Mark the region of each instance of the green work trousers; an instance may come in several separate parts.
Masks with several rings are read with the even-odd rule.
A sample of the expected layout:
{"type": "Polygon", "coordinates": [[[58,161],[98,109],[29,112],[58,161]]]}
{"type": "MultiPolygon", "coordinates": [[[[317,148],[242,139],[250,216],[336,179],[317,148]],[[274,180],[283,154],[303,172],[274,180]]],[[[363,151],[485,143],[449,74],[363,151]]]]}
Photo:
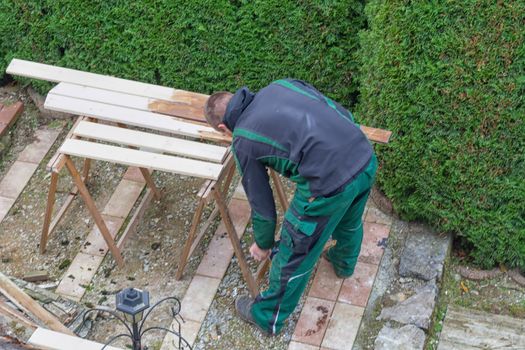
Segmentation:
{"type": "Polygon", "coordinates": [[[353,273],[361,247],[363,232],[362,216],[370,190],[373,184],[377,167],[377,158],[374,155],[365,170],[345,186],[343,190],[335,195],[328,197],[317,197],[311,202],[296,191],[290,207],[285,214],[278,251],[273,258],[269,278],[269,288],[258,295],[255,300],[251,309],[252,315],[257,324],[272,334],[279,333],[285,320],[294,310],[307,284],[311,274],[330,236],[337,240],[336,244],[329,252],[329,257],[339,275],[349,276],[353,273]]]}

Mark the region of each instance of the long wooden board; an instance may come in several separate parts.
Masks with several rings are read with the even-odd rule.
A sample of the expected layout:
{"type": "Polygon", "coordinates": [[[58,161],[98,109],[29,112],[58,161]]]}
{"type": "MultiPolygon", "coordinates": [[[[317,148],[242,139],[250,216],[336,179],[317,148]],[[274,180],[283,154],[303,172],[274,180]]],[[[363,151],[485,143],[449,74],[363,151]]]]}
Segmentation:
{"type": "Polygon", "coordinates": [[[156,99],[149,97],[133,95],[126,93],[79,85],[67,83],[61,83],[52,89],[54,94],[64,96],[77,98],[119,106],[169,115],[200,122],[207,123],[204,114],[204,106],[205,100],[199,99],[179,101],[171,101],[156,99]]]}
{"type": "MultiPolygon", "coordinates": [[[[66,335],[43,328],[38,327],[28,340],[29,344],[36,346],[40,349],[47,350],[100,350],[105,345],[77,337],[75,337],[66,335]]],[[[122,350],[122,349],[110,346],[108,346],[104,349],[111,350],[122,350]]]]}
{"type": "Polygon", "coordinates": [[[65,326],[57,319],[23,291],[14,283],[2,273],[0,271],[0,292],[17,305],[20,305],[23,309],[28,311],[49,328],[70,335],[74,335],[74,333],[65,326]]]}
{"type": "Polygon", "coordinates": [[[175,138],[134,130],[96,123],[82,121],[73,131],[73,135],[85,138],[104,141],[153,150],[157,152],[172,154],[218,163],[222,163],[227,152],[227,148],[219,146],[175,138]]]}
{"type": "Polygon", "coordinates": [[[64,142],[60,149],[60,153],[92,159],[106,161],[120,164],[170,172],[182,175],[193,176],[208,179],[216,180],[222,169],[222,165],[195,160],[142,151],[86,141],[73,139],[69,139],[64,142]]]}
{"type": "Polygon", "coordinates": [[[143,96],[175,102],[181,102],[193,105],[197,103],[203,105],[208,97],[207,95],[150,84],[103,75],[34,62],[17,59],[13,59],[10,63],[6,71],[9,74],[50,81],[53,82],[64,82],[92,87],[109,90],[122,92],[133,95],[143,96]]]}
{"type": "Polygon", "coordinates": [[[52,94],[52,90],[48,95],[45,102],[45,108],[47,109],[92,117],[98,119],[166,132],[195,138],[212,140],[229,139],[212,128],[205,126],[182,121],[169,116],[117,106],[52,94]]]}

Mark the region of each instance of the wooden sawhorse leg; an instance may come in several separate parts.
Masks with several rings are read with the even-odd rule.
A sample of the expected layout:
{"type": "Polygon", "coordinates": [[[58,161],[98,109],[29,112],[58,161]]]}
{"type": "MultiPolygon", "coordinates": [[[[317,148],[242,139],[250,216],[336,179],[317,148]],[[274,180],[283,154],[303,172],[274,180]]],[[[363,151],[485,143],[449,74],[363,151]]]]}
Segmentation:
{"type": "Polygon", "coordinates": [[[94,219],[96,224],[98,228],[105,240],[109,248],[119,267],[123,267],[123,259],[120,251],[117,247],[106,225],[93,200],[73,162],[67,155],[63,155],[65,156],[65,164],[73,179],[89,211],[94,219]]]}
{"type": "Polygon", "coordinates": [[[58,173],[53,171],[51,174],[51,179],[50,186],[48,194],[47,203],[44,220],[44,223],[41,236],[40,245],[40,252],[42,255],[45,251],[47,244],[48,237],[50,233],[49,226],[50,228],[52,214],[55,201],[55,197],[58,181],[58,173]]]}
{"type": "Polygon", "coordinates": [[[180,258],[175,278],[179,281],[181,279],[188,259],[189,258],[204,234],[207,228],[218,213],[218,207],[215,207],[205,223],[202,227],[198,235],[196,233],[199,226],[204,208],[209,201],[210,191],[214,188],[218,188],[223,195],[227,195],[227,193],[235,172],[235,169],[232,165],[227,171],[226,175],[222,184],[222,186],[214,181],[209,181],[205,182],[202,192],[199,196],[200,198],[197,208],[193,217],[190,230],[180,258]]]}
{"type": "Polygon", "coordinates": [[[224,201],[221,193],[217,188],[213,188],[212,191],[215,200],[229,236],[231,242],[245,281],[246,281],[249,290],[252,297],[257,296],[259,291],[258,286],[253,276],[247,263],[240,244],[240,240],[232,221],[230,216],[229,211],[224,201]]]}
{"type": "MultiPolygon", "coordinates": [[[[49,237],[53,232],[72,202],[78,193],[78,189],[75,185],[69,193],[68,197],[52,221],[52,217],[55,201],[60,169],[51,169],[51,179],[48,194],[43,226],[41,235],[40,246],[40,253],[43,254],[46,249],[49,237]]],[[[85,159],[83,167],[83,184],[88,181],[91,163],[91,159],[85,159]]]]}

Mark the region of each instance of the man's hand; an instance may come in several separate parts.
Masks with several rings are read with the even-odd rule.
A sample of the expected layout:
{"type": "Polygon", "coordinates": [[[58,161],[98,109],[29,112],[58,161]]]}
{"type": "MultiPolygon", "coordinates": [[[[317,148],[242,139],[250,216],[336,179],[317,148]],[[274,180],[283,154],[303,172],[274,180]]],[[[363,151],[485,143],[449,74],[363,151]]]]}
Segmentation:
{"type": "Polygon", "coordinates": [[[252,257],[257,261],[262,261],[268,258],[270,254],[271,250],[270,249],[266,250],[259,248],[259,246],[255,243],[253,243],[250,248],[249,250],[252,257]]]}

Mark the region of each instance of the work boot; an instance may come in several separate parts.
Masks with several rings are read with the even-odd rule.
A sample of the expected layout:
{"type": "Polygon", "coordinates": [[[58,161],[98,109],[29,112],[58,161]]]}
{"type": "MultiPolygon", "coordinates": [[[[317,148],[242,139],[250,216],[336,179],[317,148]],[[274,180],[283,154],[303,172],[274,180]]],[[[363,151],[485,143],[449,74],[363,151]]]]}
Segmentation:
{"type": "Polygon", "coordinates": [[[322,257],[331,263],[335,273],[337,277],[343,279],[351,277],[353,274],[354,273],[349,274],[345,274],[338,272],[338,271],[330,257],[329,254],[330,249],[328,249],[324,251],[323,250],[322,257]]]}
{"type": "Polygon", "coordinates": [[[271,336],[272,334],[257,324],[253,318],[251,312],[252,306],[255,300],[249,296],[239,296],[235,301],[235,308],[237,313],[241,319],[253,325],[262,332],[265,336],[271,336]]]}

